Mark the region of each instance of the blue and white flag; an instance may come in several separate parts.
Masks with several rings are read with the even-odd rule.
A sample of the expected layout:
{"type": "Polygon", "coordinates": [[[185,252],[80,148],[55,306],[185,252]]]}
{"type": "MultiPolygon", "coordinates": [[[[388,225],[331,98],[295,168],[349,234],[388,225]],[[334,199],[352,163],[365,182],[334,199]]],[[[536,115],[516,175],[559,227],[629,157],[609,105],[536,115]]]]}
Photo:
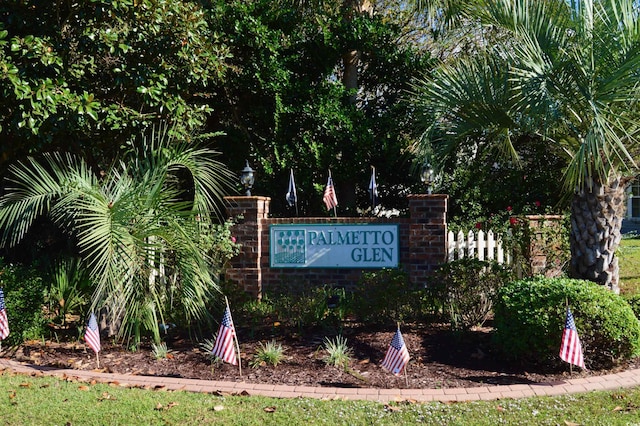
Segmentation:
{"type": "Polygon", "coordinates": [[[292,207],[297,204],[297,194],[294,179],[293,169],[291,169],[290,176],[288,191],[286,194],[286,200],[289,206],[292,207]]]}
{"type": "Polygon", "coordinates": [[[378,192],[377,187],[375,173],[375,167],[372,166],[372,172],[368,189],[372,202],[372,208],[375,208],[377,203],[378,192]]]}

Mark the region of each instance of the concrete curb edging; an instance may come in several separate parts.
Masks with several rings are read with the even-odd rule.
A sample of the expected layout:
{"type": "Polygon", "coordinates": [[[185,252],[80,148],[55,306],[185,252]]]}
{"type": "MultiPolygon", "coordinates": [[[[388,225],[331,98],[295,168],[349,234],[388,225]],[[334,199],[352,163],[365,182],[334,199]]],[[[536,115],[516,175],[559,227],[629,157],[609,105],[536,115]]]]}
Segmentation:
{"type": "Polygon", "coordinates": [[[391,389],[323,387],[280,385],[270,385],[241,382],[229,382],[193,379],[104,373],[92,371],[57,368],[17,362],[9,359],[0,358],[0,370],[8,370],[16,373],[74,378],[83,381],[92,381],[152,389],[179,390],[205,393],[239,395],[256,395],[279,398],[295,398],[299,397],[321,399],[365,400],[384,402],[410,400],[421,402],[438,401],[442,402],[488,400],[542,396],[549,396],[587,392],[597,390],[612,390],[640,386],[640,368],[613,374],[564,380],[559,382],[487,386],[464,388],[418,389],[391,389]]]}

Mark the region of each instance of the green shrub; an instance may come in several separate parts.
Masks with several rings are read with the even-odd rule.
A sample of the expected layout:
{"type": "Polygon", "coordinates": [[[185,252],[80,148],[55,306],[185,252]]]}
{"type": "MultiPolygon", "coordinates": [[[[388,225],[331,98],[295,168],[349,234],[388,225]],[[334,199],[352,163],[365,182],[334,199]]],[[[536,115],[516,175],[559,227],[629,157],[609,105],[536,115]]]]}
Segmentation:
{"type": "Polygon", "coordinates": [[[631,307],[636,317],[636,318],[640,319],[640,294],[633,294],[633,295],[626,296],[628,295],[623,295],[623,296],[627,302],[631,307]]]}
{"type": "Polygon", "coordinates": [[[47,322],[42,310],[44,303],[45,285],[40,274],[35,268],[6,264],[0,258],[0,287],[3,287],[10,334],[3,342],[10,345],[16,345],[30,339],[39,339],[47,334],[47,322]]]}
{"type": "Polygon", "coordinates": [[[48,303],[50,313],[52,322],[63,326],[67,324],[68,317],[73,316],[77,316],[81,318],[86,314],[87,306],[89,305],[93,286],[88,271],[82,267],[80,259],[74,258],[60,260],[54,267],[49,277],[50,283],[48,290],[45,294],[45,299],[48,303]]]}
{"type": "Polygon", "coordinates": [[[442,299],[442,304],[451,324],[452,329],[459,331],[468,330],[475,326],[481,326],[487,319],[491,312],[495,295],[498,289],[511,278],[510,269],[503,267],[495,262],[465,258],[442,265],[436,272],[432,288],[442,299]]]}
{"type": "Polygon", "coordinates": [[[351,311],[351,295],[342,288],[326,285],[322,287],[314,287],[295,293],[284,290],[280,292],[272,292],[265,294],[265,299],[269,301],[275,320],[282,323],[300,330],[311,327],[318,327],[340,331],[343,321],[351,311]]]}
{"type": "Polygon", "coordinates": [[[547,278],[539,277],[510,283],[499,290],[494,308],[496,333],[495,340],[498,345],[506,354],[527,362],[542,363],[551,366],[561,365],[558,355],[566,314],[566,301],[568,300],[575,319],[579,337],[582,343],[586,366],[591,369],[609,368],[629,358],[640,355],[640,325],[630,306],[623,298],[592,282],[562,278],[547,278]]]}
{"type": "Polygon", "coordinates": [[[419,303],[422,299],[424,290],[410,283],[408,276],[404,271],[397,269],[383,269],[378,271],[363,273],[353,295],[353,311],[359,321],[380,324],[393,324],[415,318],[420,315],[420,307],[419,303]]]}

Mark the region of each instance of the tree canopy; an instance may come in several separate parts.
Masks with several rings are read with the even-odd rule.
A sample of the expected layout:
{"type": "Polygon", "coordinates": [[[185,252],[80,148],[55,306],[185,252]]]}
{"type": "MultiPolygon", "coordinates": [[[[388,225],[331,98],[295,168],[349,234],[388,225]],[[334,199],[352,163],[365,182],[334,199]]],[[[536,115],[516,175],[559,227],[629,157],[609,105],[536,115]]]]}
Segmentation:
{"type": "Polygon", "coordinates": [[[0,136],[3,142],[0,148],[0,172],[5,170],[9,161],[33,153],[58,150],[71,151],[86,157],[89,162],[106,167],[113,158],[147,127],[162,120],[175,124],[174,129],[186,136],[203,125],[210,110],[206,100],[211,94],[210,87],[226,74],[229,49],[207,22],[208,11],[197,2],[162,0],[123,0],[118,2],[94,0],[80,2],[31,0],[27,1],[11,0],[0,3],[0,136]]]}

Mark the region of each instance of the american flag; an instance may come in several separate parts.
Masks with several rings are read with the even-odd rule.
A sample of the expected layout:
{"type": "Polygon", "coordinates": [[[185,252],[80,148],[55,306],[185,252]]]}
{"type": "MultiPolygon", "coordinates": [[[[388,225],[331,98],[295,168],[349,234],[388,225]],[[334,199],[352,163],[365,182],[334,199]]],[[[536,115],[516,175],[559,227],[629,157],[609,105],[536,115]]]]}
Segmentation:
{"type": "Polygon", "coordinates": [[[237,360],[234,345],[235,328],[234,327],[229,307],[227,306],[221,323],[212,353],[212,354],[233,365],[237,365],[237,360]]]}
{"type": "Polygon", "coordinates": [[[399,328],[398,328],[394,336],[386,354],[381,364],[383,368],[389,371],[395,375],[400,375],[410,358],[408,351],[399,328]]]}
{"type": "Polygon", "coordinates": [[[567,313],[565,325],[562,337],[562,341],[559,355],[562,360],[569,363],[580,367],[586,369],[581,345],[575,324],[574,318],[569,308],[567,308],[567,313]]]}
{"type": "Polygon", "coordinates": [[[326,186],[323,197],[323,200],[328,211],[329,209],[335,208],[338,204],[331,175],[328,178],[327,186],[326,186]]]}
{"type": "Polygon", "coordinates": [[[91,313],[86,329],[84,339],[87,344],[95,353],[99,352],[101,348],[99,331],[97,321],[94,313],[91,313]]]}
{"type": "Polygon", "coordinates": [[[7,316],[3,290],[4,289],[0,288],[0,340],[5,339],[9,334],[9,329],[8,320],[7,316]]]}

